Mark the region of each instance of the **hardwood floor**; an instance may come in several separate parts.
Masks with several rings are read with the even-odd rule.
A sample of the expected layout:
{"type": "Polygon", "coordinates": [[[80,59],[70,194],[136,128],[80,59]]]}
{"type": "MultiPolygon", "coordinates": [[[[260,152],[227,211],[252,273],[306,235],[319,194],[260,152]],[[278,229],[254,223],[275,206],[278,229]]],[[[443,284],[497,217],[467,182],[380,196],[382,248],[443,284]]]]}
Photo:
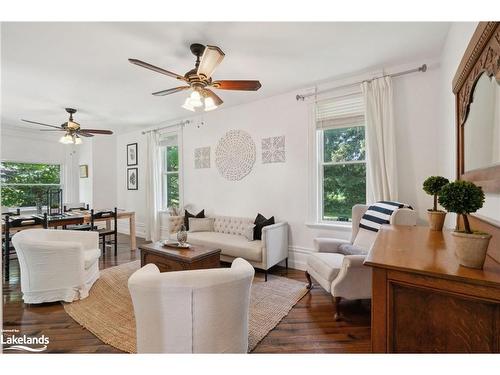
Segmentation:
{"type": "MultiPolygon", "coordinates": [[[[292,308],[290,312],[257,346],[253,353],[370,353],[370,309],[368,300],[361,303],[343,301],[342,306],[346,320],[338,322],[333,320],[334,310],[331,295],[317,286],[292,308]]],[[[3,283],[3,329],[7,330],[16,329],[29,336],[49,336],[48,352],[59,353],[122,353],[113,347],[105,344],[67,315],[60,303],[53,303],[27,306],[22,302],[20,287],[18,260],[11,260],[10,281],[3,283]]],[[[125,235],[119,235],[118,257],[114,257],[111,251],[107,251],[104,260],[100,262],[101,268],[106,268],[139,259],[139,251],[129,251],[129,238],[125,235]]],[[[274,267],[270,273],[306,282],[303,271],[274,267]]],[[[263,273],[257,272],[256,277],[263,278],[263,273]]],[[[138,238],[138,244],[144,241],[138,238]]]]}

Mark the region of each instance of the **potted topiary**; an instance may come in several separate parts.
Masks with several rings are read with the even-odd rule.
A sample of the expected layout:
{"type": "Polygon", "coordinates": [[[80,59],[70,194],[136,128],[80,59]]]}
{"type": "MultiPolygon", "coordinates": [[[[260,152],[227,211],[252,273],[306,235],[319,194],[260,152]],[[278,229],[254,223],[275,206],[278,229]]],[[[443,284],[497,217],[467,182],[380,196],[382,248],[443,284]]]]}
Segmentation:
{"type": "Polygon", "coordinates": [[[456,254],[461,265],[469,267],[482,269],[485,259],[487,250],[491,236],[490,234],[479,232],[474,232],[471,230],[467,214],[475,212],[483,206],[485,197],[481,187],[477,186],[471,182],[459,180],[445,185],[441,190],[439,196],[439,203],[450,212],[454,212],[463,219],[464,231],[459,230],[458,226],[452,234],[456,245],[456,254]]]}
{"type": "Polygon", "coordinates": [[[440,176],[430,176],[424,181],[423,186],[423,190],[428,194],[433,196],[434,200],[433,205],[433,209],[428,209],[429,222],[431,230],[441,231],[443,227],[446,214],[446,212],[442,210],[438,210],[437,204],[438,202],[438,196],[443,186],[444,186],[450,182],[447,178],[440,176]]]}

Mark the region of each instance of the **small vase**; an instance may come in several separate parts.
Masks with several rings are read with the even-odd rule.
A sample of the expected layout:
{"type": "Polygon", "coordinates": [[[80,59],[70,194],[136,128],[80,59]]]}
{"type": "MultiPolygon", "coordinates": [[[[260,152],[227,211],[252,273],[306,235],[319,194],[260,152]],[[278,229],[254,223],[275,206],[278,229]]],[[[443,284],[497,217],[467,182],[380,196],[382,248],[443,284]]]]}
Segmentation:
{"type": "Polygon", "coordinates": [[[428,210],[428,214],[430,229],[433,231],[442,231],[444,224],[446,213],[445,211],[438,211],[428,210]]]}
{"type": "Polygon", "coordinates": [[[489,242],[492,236],[486,233],[472,233],[472,234],[460,232],[451,232],[454,239],[456,250],[456,255],[461,265],[472,268],[482,269],[484,264],[485,259],[489,242]]]}
{"type": "Polygon", "coordinates": [[[183,226],[182,224],[180,229],[177,233],[177,239],[180,245],[184,245],[187,241],[187,233],[186,229],[184,225],[183,226]]]}

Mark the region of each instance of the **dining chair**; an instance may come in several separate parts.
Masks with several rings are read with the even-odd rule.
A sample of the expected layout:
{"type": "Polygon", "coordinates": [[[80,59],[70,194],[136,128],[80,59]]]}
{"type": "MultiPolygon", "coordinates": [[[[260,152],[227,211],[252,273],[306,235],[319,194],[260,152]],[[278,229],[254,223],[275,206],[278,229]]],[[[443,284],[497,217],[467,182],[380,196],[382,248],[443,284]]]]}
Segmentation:
{"type": "MultiPolygon", "coordinates": [[[[65,213],[72,212],[70,213],[77,212],[84,212],[89,211],[89,204],[87,204],[82,202],[80,203],[68,203],[64,204],[63,209],[65,213]]],[[[68,230],[73,230],[88,231],[92,230],[92,227],[90,223],[83,223],[81,224],[75,224],[67,225],[63,226],[63,229],[68,230]]]]}
{"type": "Polygon", "coordinates": [[[117,256],[117,245],[118,241],[117,236],[117,209],[115,206],[114,210],[102,210],[95,212],[94,209],[91,209],[91,228],[99,233],[99,240],[103,239],[102,240],[102,253],[104,257],[105,252],[106,242],[106,237],[113,236],[112,240],[107,243],[112,242],[114,245],[114,255],[117,256]],[[104,219],[107,223],[111,220],[113,220],[113,228],[108,228],[108,224],[106,226],[106,228],[102,228],[100,229],[95,226],[95,221],[103,221],[104,219]]]}

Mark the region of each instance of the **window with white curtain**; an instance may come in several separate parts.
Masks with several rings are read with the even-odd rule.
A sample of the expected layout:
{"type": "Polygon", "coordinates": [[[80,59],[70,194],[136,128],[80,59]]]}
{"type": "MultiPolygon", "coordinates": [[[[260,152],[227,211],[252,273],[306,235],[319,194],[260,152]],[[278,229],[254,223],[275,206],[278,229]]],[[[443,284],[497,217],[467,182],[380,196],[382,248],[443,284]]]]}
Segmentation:
{"type": "Polygon", "coordinates": [[[162,160],[162,203],[163,209],[167,209],[169,207],[180,207],[180,171],[179,156],[180,152],[179,143],[179,138],[177,133],[166,133],[161,136],[160,141],[162,160]]]}
{"type": "Polygon", "coordinates": [[[351,222],[351,210],[353,205],[366,202],[366,156],[364,106],[361,94],[359,93],[323,100],[316,103],[315,119],[316,125],[317,182],[317,200],[318,204],[317,215],[318,222],[351,222]]]}

